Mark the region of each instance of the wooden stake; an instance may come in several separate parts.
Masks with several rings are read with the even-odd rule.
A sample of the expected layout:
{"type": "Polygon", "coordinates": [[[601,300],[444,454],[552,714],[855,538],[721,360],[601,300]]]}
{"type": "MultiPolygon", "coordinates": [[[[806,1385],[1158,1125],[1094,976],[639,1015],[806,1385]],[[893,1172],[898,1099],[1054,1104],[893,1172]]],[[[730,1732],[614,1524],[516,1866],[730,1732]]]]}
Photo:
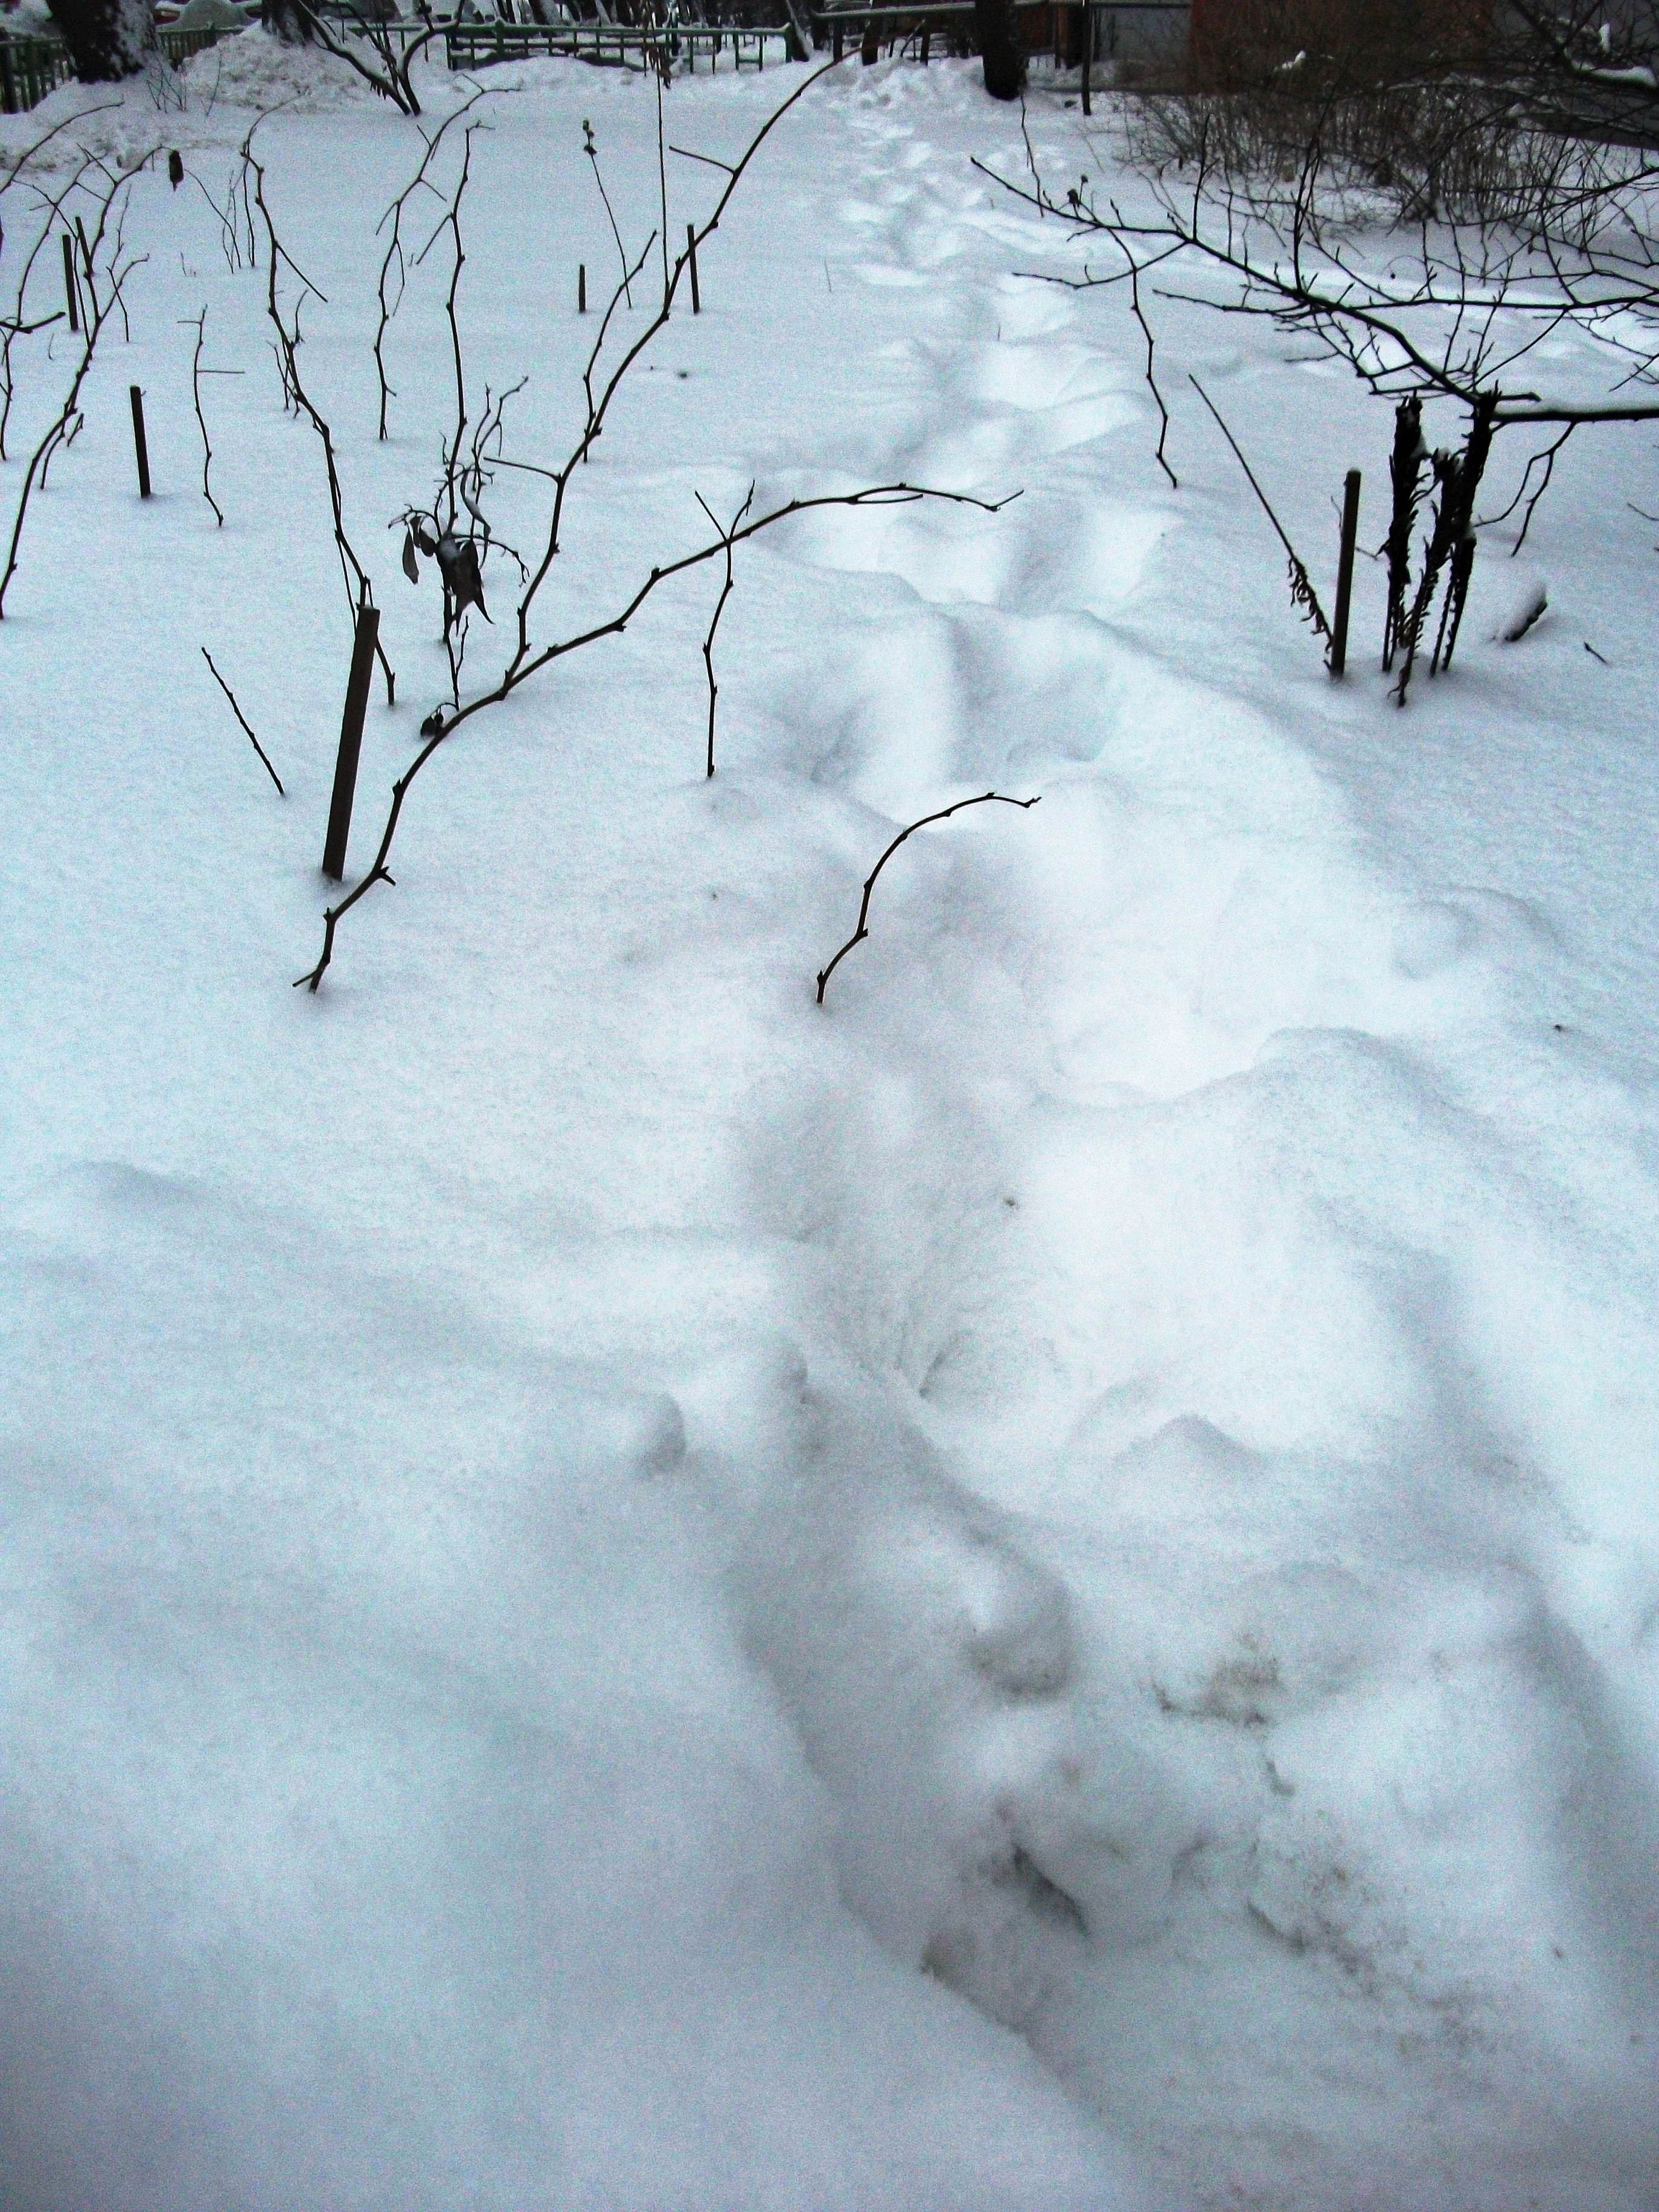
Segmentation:
{"type": "Polygon", "coordinates": [[[696,247],[696,244],[695,225],[687,223],[688,255],[693,313],[700,315],[701,309],[699,281],[696,247]]]}
{"type": "Polygon", "coordinates": [[[1362,477],[1359,470],[1350,470],[1346,477],[1338,576],[1328,672],[1334,679],[1345,675],[1346,645],[1362,477]]]}
{"type": "Polygon", "coordinates": [[[578,286],[578,314],[585,315],[587,311],[586,298],[586,285],[585,264],[579,264],[578,286]]]}
{"type": "Polygon", "coordinates": [[[135,385],[129,387],[139,491],[142,500],[151,497],[151,484],[141,387],[135,385]]]}
{"type": "Polygon", "coordinates": [[[69,328],[71,333],[79,334],[81,328],[78,294],[74,262],[74,242],[67,231],[62,235],[62,248],[69,328]]]}
{"type": "Polygon", "coordinates": [[[1081,87],[1081,110],[1085,118],[1091,114],[1091,79],[1095,46],[1095,10],[1093,0],[1085,0],[1081,87]]]}
{"type": "Polygon", "coordinates": [[[358,610],[322,869],[325,877],[338,883],[343,877],[364,719],[378,641],[379,610],[364,601],[358,610]]]}

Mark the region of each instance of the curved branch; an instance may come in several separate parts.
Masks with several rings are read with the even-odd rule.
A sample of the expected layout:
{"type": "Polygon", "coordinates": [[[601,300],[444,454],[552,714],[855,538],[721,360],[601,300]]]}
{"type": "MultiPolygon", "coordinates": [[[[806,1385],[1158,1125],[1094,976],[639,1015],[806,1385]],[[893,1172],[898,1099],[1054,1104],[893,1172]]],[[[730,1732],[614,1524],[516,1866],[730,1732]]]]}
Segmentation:
{"type": "Polygon", "coordinates": [[[652,570],[620,611],[607,620],[541,650],[528,659],[515,659],[495,688],[473,699],[446,719],[440,708],[422,725],[423,745],[407,770],[392,786],[392,800],[374,862],[350,893],[334,908],[325,911],[325,943],[317,965],[294,981],[315,993],[331,962],[337,924],[379,881],[393,882],[386,866],[408,790],[438,747],[473,715],[502,702],[535,673],[555,660],[624,630],[641,605],[670,578],[702,564],[794,515],[822,507],[907,505],[930,499],[995,514],[1008,503],[898,483],[845,494],[794,499],[746,524],[734,527],[695,551],[652,570]]]}
{"type": "Polygon", "coordinates": [[[828,981],[842,958],[868,935],[867,920],[871,898],[877,880],[893,854],[920,828],[946,819],[963,809],[986,803],[1003,803],[1027,810],[1040,802],[1040,795],[1020,800],[993,791],[963,800],[913,822],[896,836],[884,851],[864,884],[856,930],[817,975],[816,1003],[823,1005],[828,981]]]}

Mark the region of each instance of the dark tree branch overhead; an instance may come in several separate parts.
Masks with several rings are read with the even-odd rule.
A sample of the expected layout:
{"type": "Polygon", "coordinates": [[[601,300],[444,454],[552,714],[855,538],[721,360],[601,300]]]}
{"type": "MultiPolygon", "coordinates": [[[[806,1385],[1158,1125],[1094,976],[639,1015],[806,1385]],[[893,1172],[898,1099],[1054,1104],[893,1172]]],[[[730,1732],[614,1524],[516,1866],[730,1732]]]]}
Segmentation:
{"type": "Polygon", "coordinates": [[[445,27],[435,22],[404,40],[392,21],[366,8],[351,10],[348,18],[351,32],[371,48],[375,61],[367,61],[349,37],[338,37],[329,21],[306,0],[266,0],[265,21],[280,36],[295,42],[314,43],[349,65],[360,77],[406,115],[419,116],[422,111],[410,76],[412,63],[445,27]]]}
{"type": "Polygon", "coordinates": [[[1069,224],[1073,238],[1107,237],[1127,264],[1115,273],[1044,277],[1077,289],[1103,289],[1181,259],[1224,281],[1219,295],[1160,287],[1160,295],[1220,313],[1262,318],[1316,343],[1380,395],[1440,397],[1470,409],[1481,396],[1495,400],[1494,425],[1659,420],[1659,392],[1644,398],[1554,399],[1513,383],[1514,372],[1565,326],[1591,335],[1624,363],[1626,381],[1659,385],[1659,254],[1650,260],[1642,246],[1589,247],[1576,253],[1524,239],[1468,247],[1455,228],[1431,241],[1425,225],[1414,250],[1415,273],[1405,277],[1360,266],[1320,218],[1318,170],[1310,166],[1288,204],[1264,214],[1201,164],[1193,185],[1179,197],[1160,181],[1157,219],[1130,222],[1115,204],[1097,205],[1083,181],[1057,198],[1038,177],[1029,184],[976,163],[1005,192],[1069,224]]]}

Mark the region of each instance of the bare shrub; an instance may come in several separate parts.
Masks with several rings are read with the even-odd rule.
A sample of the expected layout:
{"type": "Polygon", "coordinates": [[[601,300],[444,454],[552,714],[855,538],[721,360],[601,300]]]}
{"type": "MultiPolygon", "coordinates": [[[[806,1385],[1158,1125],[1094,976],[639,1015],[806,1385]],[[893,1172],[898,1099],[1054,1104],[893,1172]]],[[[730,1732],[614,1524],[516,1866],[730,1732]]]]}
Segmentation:
{"type": "Polygon", "coordinates": [[[1330,185],[1378,194],[1389,218],[1410,224],[1438,221],[1514,228],[1578,246],[1608,219],[1607,198],[1646,178],[1656,117],[1648,116],[1651,55],[1617,54],[1562,15],[1512,17],[1507,34],[1496,34],[1468,8],[1424,7],[1406,0],[1237,0],[1194,43],[1188,89],[1131,100],[1125,112],[1132,159],[1155,173],[1194,167],[1261,200],[1314,173],[1330,185]]]}

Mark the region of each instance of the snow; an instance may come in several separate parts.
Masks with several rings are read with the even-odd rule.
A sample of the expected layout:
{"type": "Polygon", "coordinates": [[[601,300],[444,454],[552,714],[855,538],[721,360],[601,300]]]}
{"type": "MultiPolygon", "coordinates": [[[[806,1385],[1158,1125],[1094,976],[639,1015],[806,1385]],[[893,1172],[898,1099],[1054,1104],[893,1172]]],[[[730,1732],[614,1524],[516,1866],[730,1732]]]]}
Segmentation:
{"type": "MultiPolygon", "coordinates": [[[[702,776],[717,562],[476,719],[412,787],[393,874],[360,903],[315,997],[290,987],[317,957],[318,874],[351,629],[313,434],[283,410],[261,270],[229,266],[205,195],[160,170],[135,190],[130,337],[98,361],[84,429],[31,508],[4,625],[4,1653],[0,1941],[7,1969],[0,2205],[1628,2212],[1655,2204],[1652,426],[1583,433],[1565,452],[1518,560],[1488,532],[1456,665],[1391,703],[1372,659],[1382,590],[1361,562],[1349,681],[1330,684],[1284,586],[1282,558],[1185,375],[1194,369],[1322,578],[1343,470],[1366,471],[1362,542],[1379,537],[1387,414],[1268,327],[1150,301],[1179,489],[1154,461],[1143,339],[1118,295],[1016,277],[1077,271],[1060,226],[1026,216],[969,163],[1024,170],[1018,117],[977,89],[973,67],[855,62],[805,97],[699,256],[704,313],[678,310],[580,472],[539,635],[606,616],[716,514],[902,477],[988,500],[975,508],[817,509],[742,550],[716,644],[718,775],[702,776]],[[814,981],[906,822],[988,788],[1042,802],[977,807],[907,842],[820,1008],[814,981]],[[191,325],[207,309],[204,403],[222,532],[200,497],[191,325]],[[289,795],[278,798],[202,662],[204,644],[234,689],[289,795]],[[131,482],[126,386],[143,386],[157,497],[131,482]],[[1512,644],[1504,618],[1549,575],[1547,611],[1512,644]]],[[[428,497],[449,414],[441,246],[418,269],[388,342],[392,438],[383,447],[369,349],[382,210],[420,152],[409,121],[252,32],[200,57],[185,109],[65,90],[7,120],[13,155],[60,116],[51,175],[88,144],[183,150],[219,203],[262,105],[259,127],[284,245],[325,298],[307,305],[301,362],[340,451],[349,526],[399,674],[364,737],[351,870],[447,683],[432,577],[412,590],[389,523],[428,497]]],[[[579,427],[578,261],[597,299],[616,251],[580,147],[592,121],[625,237],[657,222],[656,106],[649,85],[544,61],[490,74],[465,220],[461,310],[474,392],[527,376],[508,451],[561,456],[579,427]]],[[[730,160],[800,71],[676,83],[665,101],[672,143],[730,160]]],[[[1109,173],[1108,125],[1035,98],[1037,156],[1053,174],[1109,173]]],[[[21,347],[12,452],[66,373],[60,335],[21,347]]],[[[499,670],[511,629],[512,571],[470,634],[464,694],[499,670]]],[[[670,236],[713,203],[715,171],[671,160],[670,236]]],[[[492,520],[534,542],[536,480],[498,479],[492,520]]],[[[471,88],[423,76],[432,118],[471,88]]]]}

